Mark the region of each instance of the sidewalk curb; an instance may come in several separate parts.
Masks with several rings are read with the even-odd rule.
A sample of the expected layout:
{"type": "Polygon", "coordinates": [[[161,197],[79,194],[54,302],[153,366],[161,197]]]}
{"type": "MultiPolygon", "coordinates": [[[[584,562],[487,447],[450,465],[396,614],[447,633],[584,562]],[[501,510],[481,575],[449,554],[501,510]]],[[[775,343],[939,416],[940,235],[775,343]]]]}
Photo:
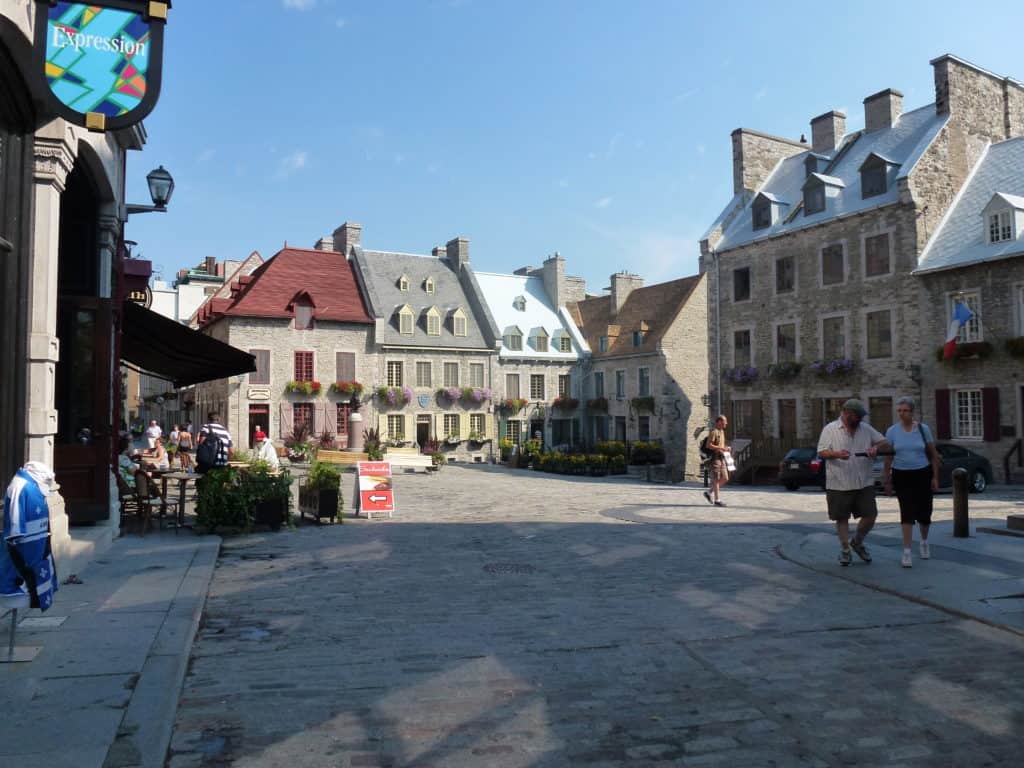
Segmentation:
{"type": "MultiPolygon", "coordinates": [[[[827,568],[820,564],[807,561],[785,552],[781,544],[773,548],[778,557],[797,566],[860,586],[881,593],[900,598],[919,605],[940,611],[957,618],[975,621],[1000,630],[1024,637],[1024,630],[969,611],[964,611],[914,594],[858,579],[849,573],[849,569],[838,568],[831,564],[827,568]]],[[[801,544],[810,537],[805,537],[800,540],[801,544]]]]}
{"type": "Polygon", "coordinates": [[[107,753],[103,768],[162,768],[165,764],[180,696],[191,653],[222,544],[221,538],[211,536],[198,547],[149,650],[114,740],[107,753]]]}

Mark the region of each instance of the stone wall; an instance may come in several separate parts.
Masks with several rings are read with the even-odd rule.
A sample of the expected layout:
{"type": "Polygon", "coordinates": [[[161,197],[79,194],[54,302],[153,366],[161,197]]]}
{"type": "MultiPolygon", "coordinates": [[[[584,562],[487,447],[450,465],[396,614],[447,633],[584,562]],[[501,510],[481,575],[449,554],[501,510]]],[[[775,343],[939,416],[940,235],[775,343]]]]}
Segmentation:
{"type": "Polygon", "coordinates": [[[734,194],[750,193],[761,185],[775,167],[779,161],[796,153],[810,149],[809,145],[739,127],[732,132],[734,194]]]}
{"type": "Polygon", "coordinates": [[[935,310],[923,314],[924,340],[921,346],[923,385],[922,413],[925,421],[934,428],[936,421],[936,390],[978,389],[992,387],[999,388],[999,423],[1007,435],[993,442],[956,436],[956,412],[950,415],[954,442],[986,456],[992,464],[997,482],[1003,482],[1002,459],[1020,434],[1024,434],[1021,409],[1024,395],[1024,360],[1010,356],[1005,349],[1005,339],[1024,336],[1024,319],[1019,316],[1018,292],[1024,289],[1024,258],[1016,258],[920,276],[922,307],[931,307],[935,310]],[[980,291],[981,338],[991,343],[995,349],[988,359],[968,359],[951,362],[938,362],[935,352],[944,342],[948,327],[951,296],[960,291],[980,291]]]}

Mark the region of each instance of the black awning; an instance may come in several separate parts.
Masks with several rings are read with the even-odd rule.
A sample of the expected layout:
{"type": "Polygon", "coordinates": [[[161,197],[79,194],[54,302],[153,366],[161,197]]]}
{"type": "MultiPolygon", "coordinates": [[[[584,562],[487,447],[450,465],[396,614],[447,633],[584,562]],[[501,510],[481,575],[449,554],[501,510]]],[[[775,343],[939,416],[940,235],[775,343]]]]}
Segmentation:
{"type": "Polygon", "coordinates": [[[176,388],[256,371],[256,362],[254,356],[131,302],[124,302],[123,307],[122,334],[122,358],[144,370],[173,382],[176,388]]]}

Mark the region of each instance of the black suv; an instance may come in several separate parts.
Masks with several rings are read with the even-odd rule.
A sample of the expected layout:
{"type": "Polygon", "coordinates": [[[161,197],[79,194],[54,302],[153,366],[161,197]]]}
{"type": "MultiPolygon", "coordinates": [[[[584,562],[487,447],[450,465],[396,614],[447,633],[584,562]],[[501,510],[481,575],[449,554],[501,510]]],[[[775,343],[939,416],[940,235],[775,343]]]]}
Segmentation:
{"type": "Polygon", "coordinates": [[[779,466],[778,482],[793,492],[803,486],[816,485],[825,489],[825,462],[817,458],[817,451],[814,446],[804,448],[794,448],[787,452],[779,466]]]}

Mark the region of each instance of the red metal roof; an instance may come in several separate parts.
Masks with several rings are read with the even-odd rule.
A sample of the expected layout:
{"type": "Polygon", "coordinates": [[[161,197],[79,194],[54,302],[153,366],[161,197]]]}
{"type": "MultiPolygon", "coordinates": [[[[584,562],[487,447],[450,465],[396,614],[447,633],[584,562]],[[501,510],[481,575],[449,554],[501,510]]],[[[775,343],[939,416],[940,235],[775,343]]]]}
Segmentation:
{"type": "Polygon", "coordinates": [[[313,317],[317,320],[370,324],[374,322],[368,312],[357,283],[351,263],[338,252],[285,247],[259,267],[234,291],[232,299],[217,299],[207,302],[197,319],[201,325],[221,316],[280,318],[293,318],[293,312],[289,307],[294,297],[301,292],[308,293],[314,305],[313,317]]]}

